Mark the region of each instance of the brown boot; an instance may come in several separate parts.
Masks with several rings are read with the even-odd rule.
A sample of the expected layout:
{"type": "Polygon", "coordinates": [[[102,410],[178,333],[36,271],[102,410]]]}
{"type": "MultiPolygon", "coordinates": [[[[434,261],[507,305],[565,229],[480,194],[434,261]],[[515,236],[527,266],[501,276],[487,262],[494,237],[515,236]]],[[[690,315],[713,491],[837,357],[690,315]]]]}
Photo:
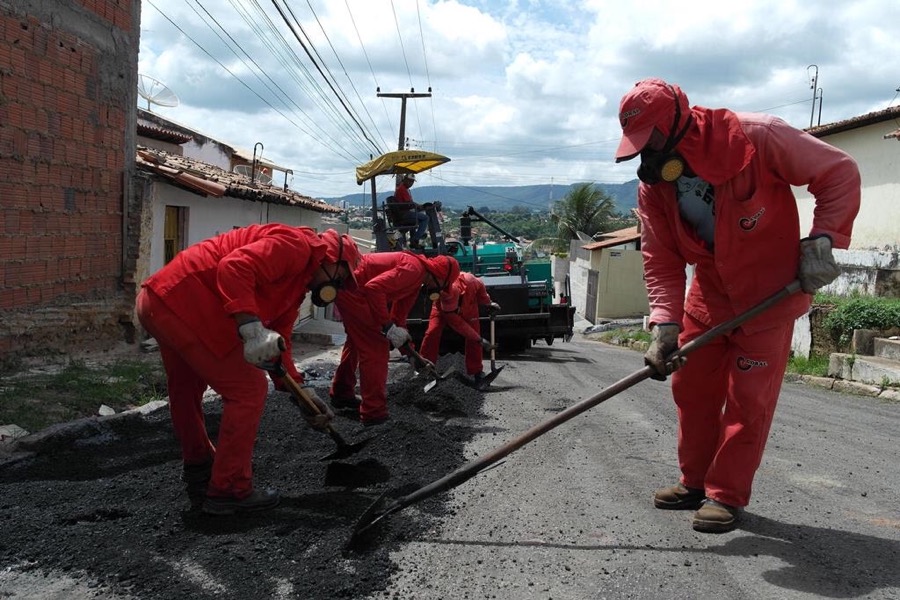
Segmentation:
{"type": "Polygon", "coordinates": [[[655,493],[654,498],[654,504],[656,508],[672,510],[695,510],[699,508],[705,498],[705,491],[702,489],[685,487],[680,482],[672,486],[658,489],[655,493]]]}
{"type": "Polygon", "coordinates": [[[736,528],[740,520],[741,512],[740,508],[727,505],[711,499],[707,499],[695,514],[692,523],[693,529],[699,532],[710,533],[723,533],[731,531],[736,528]]]}

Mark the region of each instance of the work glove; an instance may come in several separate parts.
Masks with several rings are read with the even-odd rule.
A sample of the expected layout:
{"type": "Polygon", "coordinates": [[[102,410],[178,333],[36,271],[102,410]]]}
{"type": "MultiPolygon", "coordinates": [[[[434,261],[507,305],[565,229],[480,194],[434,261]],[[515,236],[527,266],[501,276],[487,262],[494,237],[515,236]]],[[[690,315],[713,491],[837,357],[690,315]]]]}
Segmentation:
{"type": "Polygon", "coordinates": [[[238,327],[239,335],[243,341],[244,356],[246,361],[258,367],[270,370],[279,357],[285,344],[281,335],[264,327],[258,319],[243,324],[238,327]]]}
{"type": "Polygon", "coordinates": [[[493,351],[491,350],[496,350],[496,346],[493,344],[488,340],[484,338],[481,339],[481,344],[483,351],[488,352],[493,351]]]}
{"type": "Polygon", "coordinates": [[[393,348],[399,348],[408,342],[412,340],[411,336],[407,329],[397,326],[393,323],[391,323],[383,329],[384,334],[391,344],[393,348]]]}
{"type": "Polygon", "coordinates": [[[495,302],[491,302],[488,307],[488,312],[490,315],[494,315],[498,314],[501,310],[501,306],[497,303],[495,302]]]}
{"type": "Polygon", "coordinates": [[[644,356],[644,365],[651,366],[654,372],[650,377],[655,380],[665,381],[667,376],[682,366],[687,361],[683,356],[675,361],[668,358],[678,347],[678,338],[680,331],[679,325],[675,323],[662,323],[654,326],[651,332],[651,343],[644,356]]]}
{"type": "Polygon", "coordinates": [[[831,238],[825,234],[806,238],[800,240],[800,258],[798,278],[804,293],[813,294],[820,288],[832,282],[840,273],[840,269],[833,258],[831,238]]]}
{"type": "Polygon", "coordinates": [[[326,429],[335,416],[330,407],[320,398],[313,387],[308,385],[305,385],[300,388],[305,391],[307,396],[314,402],[318,409],[318,414],[311,409],[303,400],[292,396],[292,400],[300,409],[301,413],[308,425],[314,429],[321,430],[326,429]]]}
{"type": "Polygon", "coordinates": [[[425,358],[420,356],[416,357],[417,356],[410,355],[408,358],[409,363],[415,371],[422,371],[431,372],[435,370],[435,366],[432,362],[425,358]]]}

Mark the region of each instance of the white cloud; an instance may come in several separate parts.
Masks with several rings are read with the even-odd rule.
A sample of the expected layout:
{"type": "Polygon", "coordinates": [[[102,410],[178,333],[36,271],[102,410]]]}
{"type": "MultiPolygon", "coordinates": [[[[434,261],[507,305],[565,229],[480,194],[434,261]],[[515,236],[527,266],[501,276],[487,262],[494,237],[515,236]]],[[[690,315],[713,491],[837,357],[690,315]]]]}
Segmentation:
{"type": "MultiPolygon", "coordinates": [[[[529,183],[616,182],[633,179],[635,164],[614,165],[612,155],[620,134],[616,114],[620,97],[637,79],[657,75],[680,84],[694,104],[771,112],[799,127],[808,126],[812,107],[809,65],[816,64],[823,93],[822,123],[844,119],[895,104],[900,75],[894,65],[900,44],[892,26],[900,19],[900,4],[893,0],[827,1],[814,4],[773,0],[710,1],[678,4],[660,0],[558,2],[549,0],[345,0],[317,0],[310,3],[289,3],[313,47],[371,140],[386,152],[398,143],[400,100],[377,97],[377,86],[384,92],[432,91],[432,97],[407,100],[406,135],[414,145],[448,154],[453,162],[423,177],[423,183],[516,185],[529,183]]],[[[358,192],[352,170],[375,151],[345,112],[277,12],[266,2],[263,14],[244,1],[143,0],[140,72],[164,81],[183,99],[179,108],[153,110],[245,149],[261,141],[268,157],[295,170],[294,189],[319,197],[358,192]],[[217,31],[203,6],[227,32],[217,31]],[[278,35],[264,27],[268,18],[276,25],[278,35]],[[182,31],[153,8],[158,6],[182,31]]]]}

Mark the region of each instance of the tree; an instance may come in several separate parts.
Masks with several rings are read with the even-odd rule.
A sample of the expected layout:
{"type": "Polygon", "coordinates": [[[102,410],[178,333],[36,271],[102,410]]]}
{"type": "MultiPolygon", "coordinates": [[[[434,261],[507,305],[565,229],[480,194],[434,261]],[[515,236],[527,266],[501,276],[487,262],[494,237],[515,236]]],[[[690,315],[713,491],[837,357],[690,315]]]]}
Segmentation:
{"type": "Polygon", "coordinates": [[[582,183],[573,186],[565,197],[555,202],[550,217],[557,227],[557,237],[567,249],[569,240],[577,238],[579,232],[592,236],[609,230],[611,222],[616,215],[616,206],[613,198],[592,183],[582,183]]]}

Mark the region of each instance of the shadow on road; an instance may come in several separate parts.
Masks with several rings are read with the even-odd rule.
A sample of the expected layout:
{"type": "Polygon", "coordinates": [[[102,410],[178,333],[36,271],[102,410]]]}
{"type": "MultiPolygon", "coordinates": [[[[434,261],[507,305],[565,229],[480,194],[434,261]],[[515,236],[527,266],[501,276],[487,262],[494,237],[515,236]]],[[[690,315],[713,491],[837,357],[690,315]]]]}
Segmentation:
{"type": "Polygon", "coordinates": [[[745,518],[739,531],[725,539],[722,545],[712,545],[720,537],[710,537],[710,546],[705,548],[665,547],[645,545],[607,544],[578,545],[538,541],[500,542],[441,539],[428,539],[430,544],[489,547],[532,547],[579,551],[606,551],[629,550],[641,552],[667,552],[693,554],[706,554],[752,558],[762,556],[774,557],[785,563],[781,568],[764,571],[761,577],[771,585],[824,598],[854,598],[872,595],[882,589],[894,590],[900,586],[900,541],[829,528],[779,522],[759,515],[745,513],[745,518]],[[740,535],[741,531],[752,535],[740,535]]]}

